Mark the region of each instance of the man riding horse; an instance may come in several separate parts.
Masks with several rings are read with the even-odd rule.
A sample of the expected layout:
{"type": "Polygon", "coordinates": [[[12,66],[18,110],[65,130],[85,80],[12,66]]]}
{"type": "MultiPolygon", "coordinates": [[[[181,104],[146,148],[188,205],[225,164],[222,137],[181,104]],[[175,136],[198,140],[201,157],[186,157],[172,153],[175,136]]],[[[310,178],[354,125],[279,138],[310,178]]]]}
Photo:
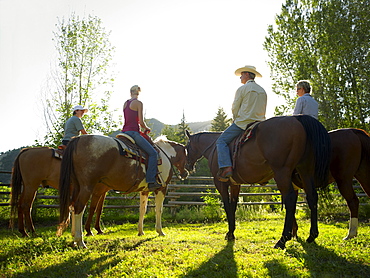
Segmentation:
{"type": "Polygon", "coordinates": [[[262,77],[262,75],[258,72],[254,66],[246,66],[236,70],[235,75],[240,76],[241,83],[243,84],[236,92],[234,100],[232,105],[233,121],[232,125],[227,128],[221,135],[216,142],[218,157],[218,162],[219,168],[218,179],[223,182],[226,182],[232,175],[232,163],[230,155],[230,151],[228,145],[235,138],[245,131],[248,125],[254,122],[265,120],[265,116],[267,101],[267,95],[264,89],[254,81],[255,77],[262,77]]]}

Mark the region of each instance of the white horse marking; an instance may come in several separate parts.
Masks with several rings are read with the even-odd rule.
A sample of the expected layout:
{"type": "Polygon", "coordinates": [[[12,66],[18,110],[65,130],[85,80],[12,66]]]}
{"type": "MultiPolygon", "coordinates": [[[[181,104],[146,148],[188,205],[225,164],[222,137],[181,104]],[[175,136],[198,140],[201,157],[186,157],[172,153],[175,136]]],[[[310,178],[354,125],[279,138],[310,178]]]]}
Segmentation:
{"type": "Polygon", "coordinates": [[[75,222],[74,220],[75,226],[75,232],[74,239],[74,243],[77,247],[86,248],[87,248],[83,240],[83,235],[82,231],[83,223],[82,225],[83,216],[86,206],[85,207],[80,214],[74,214],[75,222]]]}
{"type": "Polygon", "coordinates": [[[158,145],[170,158],[172,157],[176,157],[176,152],[172,146],[171,145],[167,140],[165,136],[163,135],[155,139],[154,143],[158,145]]]}
{"type": "Polygon", "coordinates": [[[353,238],[357,236],[358,226],[358,218],[351,218],[350,220],[348,233],[346,237],[342,240],[347,240],[353,238]]]}

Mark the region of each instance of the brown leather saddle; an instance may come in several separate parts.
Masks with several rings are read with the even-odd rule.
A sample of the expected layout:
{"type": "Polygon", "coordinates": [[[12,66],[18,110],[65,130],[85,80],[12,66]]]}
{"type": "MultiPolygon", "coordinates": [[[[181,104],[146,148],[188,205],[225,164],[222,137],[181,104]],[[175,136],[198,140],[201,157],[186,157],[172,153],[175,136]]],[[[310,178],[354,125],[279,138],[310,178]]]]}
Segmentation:
{"type": "Polygon", "coordinates": [[[255,130],[255,129],[258,125],[260,122],[258,121],[248,124],[244,132],[234,139],[229,146],[232,154],[233,154],[232,157],[233,169],[235,166],[235,162],[238,155],[242,146],[250,139],[254,136],[255,130]]]}
{"type": "MultiPolygon", "coordinates": [[[[133,159],[137,161],[146,165],[147,165],[148,155],[146,152],[137,145],[132,137],[124,133],[118,133],[114,139],[117,143],[118,145],[120,154],[128,158],[133,159]]],[[[159,154],[159,150],[149,136],[145,137],[144,137],[154,148],[159,154]]],[[[162,161],[158,155],[158,165],[162,165],[162,161]]]]}

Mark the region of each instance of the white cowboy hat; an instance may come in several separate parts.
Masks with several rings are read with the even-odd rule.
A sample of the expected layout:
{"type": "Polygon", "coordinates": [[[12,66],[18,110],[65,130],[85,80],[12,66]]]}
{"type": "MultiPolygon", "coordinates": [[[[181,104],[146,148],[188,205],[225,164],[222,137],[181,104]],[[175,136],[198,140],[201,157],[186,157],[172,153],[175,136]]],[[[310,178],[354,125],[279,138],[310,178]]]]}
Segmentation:
{"type": "Polygon", "coordinates": [[[262,77],[262,75],[257,71],[255,67],[250,65],[247,65],[243,67],[238,69],[235,71],[235,75],[240,76],[241,76],[242,71],[243,72],[250,72],[255,74],[257,78],[258,77],[262,77]]]}
{"type": "Polygon", "coordinates": [[[73,107],[73,112],[77,110],[84,110],[85,114],[88,110],[89,109],[82,107],[84,106],[78,105],[77,105],[73,107]]]}

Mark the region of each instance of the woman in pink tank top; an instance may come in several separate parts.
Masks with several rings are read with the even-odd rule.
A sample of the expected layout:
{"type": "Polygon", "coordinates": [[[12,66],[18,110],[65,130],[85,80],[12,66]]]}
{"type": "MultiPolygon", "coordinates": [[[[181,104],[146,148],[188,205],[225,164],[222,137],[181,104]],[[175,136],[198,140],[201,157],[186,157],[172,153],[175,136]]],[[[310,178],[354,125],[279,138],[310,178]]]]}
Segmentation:
{"type": "Polygon", "coordinates": [[[150,128],[146,124],[144,120],[143,113],[143,103],[137,99],[141,90],[139,86],[135,85],[130,89],[131,98],[124,103],[123,111],[125,122],[122,131],[130,136],[135,140],[136,144],[144,150],[149,156],[148,161],[148,168],[146,174],[146,181],[148,184],[149,191],[154,191],[162,186],[156,179],[157,169],[157,152],[152,146],[144,137],[140,135],[140,127],[144,128],[144,133],[150,132],[150,128]]]}

